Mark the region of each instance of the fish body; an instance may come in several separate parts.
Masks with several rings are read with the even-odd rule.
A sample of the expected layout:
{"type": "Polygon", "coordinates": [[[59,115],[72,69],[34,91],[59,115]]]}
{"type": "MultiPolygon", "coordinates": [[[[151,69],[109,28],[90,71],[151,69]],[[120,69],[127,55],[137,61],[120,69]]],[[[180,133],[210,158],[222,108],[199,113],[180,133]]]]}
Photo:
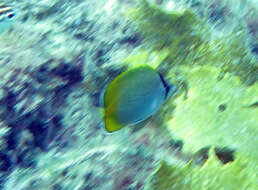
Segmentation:
{"type": "Polygon", "coordinates": [[[9,29],[13,23],[15,19],[16,16],[14,10],[13,11],[12,7],[4,5],[5,4],[0,3],[0,34],[4,32],[9,30],[9,29]]]}
{"type": "Polygon", "coordinates": [[[118,130],[124,127],[124,126],[133,125],[145,120],[157,112],[164,102],[170,93],[171,89],[171,86],[167,84],[163,78],[159,73],[149,66],[141,66],[125,72],[116,77],[107,87],[104,93],[104,116],[105,128],[107,132],[113,132],[118,130]]]}

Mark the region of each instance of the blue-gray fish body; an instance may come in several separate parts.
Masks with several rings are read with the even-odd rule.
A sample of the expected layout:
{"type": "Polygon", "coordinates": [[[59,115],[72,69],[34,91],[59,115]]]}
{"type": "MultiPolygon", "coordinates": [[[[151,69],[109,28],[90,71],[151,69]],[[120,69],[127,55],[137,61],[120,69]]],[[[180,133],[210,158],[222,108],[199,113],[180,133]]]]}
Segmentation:
{"type": "Polygon", "coordinates": [[[125,72],[116,77],[107,87],[104,94],[104,110],[105,129],[109,132],[113,132],[118,130],[125,126],[134,125],[140,122],[145,120],[157,112],[160,108],[169,95],[174,92],[175,87],[173,85],[169,85],[159,73],[149,66],[145,65],[137,68],[132,69],[125,72]]]}
{"type": "Polygon", "coordinates": [[[127,75],[129,80],[125,80],[121,82],[121,88],[125,89],[121,95],[121,101],[118,102],[117,111],[117,117],[119,118],[119,122],[124,125],[131,123],[132,124],[137,123],[147,118],[153,114],[159,109],[166,97],[166,89],[165,89],[158,73],[153,70],[144,67],[133,71],[127,75]],[[125,104],[126,99],[126,105],[125,104]],[[126,110],[125,107],[126,106],[126,110]]]}
{"type": "Polygon", "coordinates": [[[15,19],[15,13],[13,9],[9,6],[7,6],[3,4],[0,3],[0,34],[4,32],[9,30],[9,29],[13,23],[15,19]]]}

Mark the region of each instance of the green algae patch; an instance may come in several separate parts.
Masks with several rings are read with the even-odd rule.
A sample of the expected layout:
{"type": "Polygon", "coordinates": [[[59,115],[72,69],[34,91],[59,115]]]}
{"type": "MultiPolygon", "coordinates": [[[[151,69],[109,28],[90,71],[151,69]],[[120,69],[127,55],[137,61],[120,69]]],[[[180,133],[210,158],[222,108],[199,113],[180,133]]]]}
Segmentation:
{"type": "Polygon", "coordinates": [[[189,163],[184,166],[171,166],[165,161],[161,161],[160,165],[151,178],[150,182],[145,189],[150,190],[157,190],[155,189],[162,190],[176,190],[187,189],[191,189],[191,181],[192,177],[190,172],[192,168],[192,164],[190,163],[189,163]]]}
{"type": "Polygon", "coordinates": [[[210,44],[209,49],[209,55],[205,58],[207,62],[212,64],[216,66],[221,69],[221,74],[229,72],[240,77],[241,81],[242,82],[248,85],[254,84],[258,79],[258,63],[254,56],[252,55],[249,47],[247,41],[247,33],[246,29],[240,27],[237,29],[235,29],[231,35],[223,37],[216,39],[210,44]]]}
{"type": "Polygon", "coordinates": [[[193,44],[197,44],[201,39],[201,34],[194,33],[194,28],[198,23],[199,25],[199,21],[196,17],[192,12],[188,10],[172,11],[165,11],[160,8],[154,4],[149,3],[145,0],[139,0],[138,7],[130,10],[128,14],[128,18],[133,21],[135,21],[140,31],[142,32],[143,36],[150,47],[159,50],[165,47],[170,47],[172,48],[180,45],[182,49],[187,45],[193,44]]]}
{"type": "Polygon", "coordinates": [[[202,33],[196,33],[194,28],[199,28],[200,22],[192,12],[188,10],[173,11],[169,12],[163,10],[154,4],[150,4],[145,0],[139,0],[139,5],[135,8],[131,9],[128,14],[128,18],[134,22],[137,26],[142,35],[145,39],[145,41],[149,50],[155,50],[162,51],[165,47],[165,49],[169,49],[170,53],[168,57],[172,60],[177,60],[177,62],[182,62],[190,52],[193,49],[198,47],[201,43],[203,37],[202,33]]]}
{"type": "Polygon", "coordinates": [[[138,4],[137,7],[133,8],[128,12],[127,16],[136,26],[145,40],[146,50],[151,51],[157,51],[164,55],[163,51],[168,52],[165,63],[167,70],[171,69],[173,66],[184,65],[194,66],[199,65],[210,65],[218,67],[221,73],[220,77],[223,78],[225,73],[229,72],[240,77],[241,81],[249,85],[253,84],[257,81],[258,71],[258,65],[248,46],[247,39],[247,31],[245,27],[238,23],[239,26],[232,31],[232,33],[226,36],[219,37],[214,34],[209,23],[205,19],[201,19],[199,16],[189,9],[169,11],[165,10],[158,6],[145,0],[138,0],[138,4]]]}
{"type": "Polygon", "coordinates": [[[237,157],[234,161],[223,165],[215,155],[214,150],[210,151],[208,160],[202,166],[194,165],[191,161],[183,166],[177,166],[171,165],[164,161],[161,161],[160,165],[150,178],[149,183],[146,187],[146,189],[151,190],[157,190],[155,189],[164,190],[206,190],[233,189],[244,190],[255,189],[257,186],[257,176],[254,171],[258,168],[250,162],[246,158],[239,155],[237,157]]]}
{"type": "Polygon", "coordinates": [[[182,139],[184,142],[184,150],[188,152],[196,152],[201,148],[209,146],[222,147],[228,147],[255,159],[258,158],[258,151],[257,147],[258,141],[257,137],[258,133],[258,120],[257,118],[258,112],[257,108],[248,106],[257,101],[258,93],[258,84],[256,83],[249,87],[241,85],[239,78],[227,73],[221,81],[218,78],[220,71],[216,67],[206,66],[192,68],[191,69],[184,67],[185,77],[189,86],[188,97],[186,100],[182,95],[175,100],[176,106],[173,117],[167,124],[170,131],[176,139],[182,139]]]}
{"type": "Polygon", "coordinates": [[[165,61],[169,54],[169,50],[165,49],[162,51],[155,51],[149,52],[151,51],[142,50],[128,56],[124,61],[125,64],[130,68],[139,67],[137,66],[144,65],[148,65],[155,69],[161,66],[161,64],[165,61]]]}

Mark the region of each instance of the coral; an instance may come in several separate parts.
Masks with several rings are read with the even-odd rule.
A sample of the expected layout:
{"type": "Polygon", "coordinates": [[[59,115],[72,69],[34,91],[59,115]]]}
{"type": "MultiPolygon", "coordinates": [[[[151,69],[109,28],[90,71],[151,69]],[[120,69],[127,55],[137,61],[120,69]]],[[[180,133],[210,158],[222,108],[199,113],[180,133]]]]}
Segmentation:
{"type": "Polygon", "coordinates": [[[205,32],[195,32],[195,28],[198,27],[200,28],[200,22],[198,18],[191,11],[187,10],[174,11],[172,12],[165,11],[160,8],[159,7],[149,3],[145,0],[140,0],[139,5],[128,13],[128,18],[136,23],[136,25],[143,36],[148,45],[148,48],[151,48],[155,50],[160,50],[168,48],[170,52],[169,57],[174,61],[170,63],[173,64],[176,62],[180,64],[189,52],[190,48],[194,49],[198,47],[202,41],[203,36],[201,35],[205,32]],[[177,60],[177,58],[181,60],[177,60]]]}
{"type": "Polygon", "coordinates": [[[2,84],[2,92],[0,100],[1,116],[1,125],[8,129],[1,137],[1,141],[3,141],[3,145],[1,145],[0,152],[3,162],[2,172],[10,172],[14,170],[18,167],[25,168],[35,167],[37,163],[36,158],[38,154],[48,151],[53,148],[58,146],[59,143],[64,141],[62,137],[64,131],[66,130],[62,121],[63,115],[60,111],[64,103],[72,88],[83,80],[82,71],[83,61],[82,63],[81,54],[70,63],[65,63],[61,61],[55,66],[50,64],[55,61],[49,61],[38,67],[36,65],[34,69],[22,68],[16,68],[16,66],[6,64],[6,59],[2,59],[2,66],[1,70],[8,70],[9,76],[3,77],[2,84]]]}
{"type": "Polygon", "coordinates": [[[168,57],[170,52],[167,50],[166,52],[165,50],[161,52],[157,51],[153,51],[151,52],[144,50],[140,50],[142,51],[138,51],[133,54],[130,55],[124,59],[124,64],[125,64],[129,67],[136,67],[140,65],[145,65],[145,64],[149,65],[154,68],[157,69],[162,66],[162,62],[164,62],[167,57],[168,57]]]}
{"type": "Polygon", "coordinates": [[[209,24],[205,22],[205,18],[201,18],[189,9],[176,9],[172,11],[167,11],[152,3],[149,3],[145,0],[139,0],[139,3],[137,7],[128,12],[128,18],[136,23],[137,28],[142,34],[149,50],[150,51],[156,50],[162,53],[169,51],[165,64],[166,69],[169,70],[175,65],[188,65],[192,66],[199,65],[214,65],[220,68],[222,76],[227,72],[229,72],[240,77],[243,83],[250,85],[256,83],[258,74],[257,76],[258,65],[249,48],[247,38],[247,31],[243,24],[240,24],[231,30],[233,31],[228,34],[223,36],[214,36],[213,31],[208,28],[209,24]]]}
{"type": "Polygon", "coordinates": [[[200,190],[209,189],[213,190],[224,189],[237,189],[241,190],[248,189],[254,189],[257,185],[257,177],[253,171],[258,167],[244,157],[240,155],[238,155],[235,161],[222,165],[215,155],[213,151],[210,151],[210,155],[208,160],[201,166],[196,166],[191,162],[189,162],[183,166],[175,166],[168,163],[164,161],[161,162],[160,165],[150,178],[149,183],[145,188],[149,190],[153,189],[166,190],[185,190],[189,189],[194,190],[200,190]]]}
{"type": "MultiPolygon", "coordinates": [[[[6,185],[6,189],[12,189],[16,187],[16,189],[49,189],[54,188],[57,184],[60,188],[71,189],[79,189],[91,185],[96,186],[101,185],[100,181],[103,180],[97,178],[96,174],[101,172],[103,168],[98,166],[105,157],[109,156],[109,154],[113,152],[116,146],[107,146],[103,147],[93,148],[88,151],[78,151],[74,149],[62,154],[56,154],[55,151],[50,151],[43,155],[38,156],[37,159],[38,164],[36,168],[31,168],[28,170],[23,170],[17,167],[10,176],[8,181],[6,185]],[[94,171],[94,174],[90,174],[89,171],[94,171]],[[83,167],[85,170],[82,171],[83,167]]],[[[109,168],[104,168],[107,170],[109,168]]]]}
{"type": "Polygon", "coordinates": [[[145,63],[152,65],[165,75],[171,83],[179,85],[175,81],[185,81],[187,88],[185,95],[180,94],[167,103],[161,111],[163,126],[167,127],[173,139],[181,139],[183,143],[183,152],[194,153],[197,159],[207,159],[205,154],[196,151],[205,150],[209,147],[215,147],[216,156],[226,165],[222,165],[212,154],[200,169],[194,164],[200,164],[200,160],[196,162],[186,164],[182,169],[178,166],[170,166],[161,161],[161,166],[154,175],[153,179],[147,189],[220,189],[224,186],[228,189],[253,189],[256,185],[257,175],[256,177],[258,151],[256,147],[257,141],[257,119],[253,116],[258,114],[255,106],[257,101],[257,76],[258,67],[257,62],[248,45],[247,34],[247,29],[242,21],[235,25],[225,34],[219,36],[219,30],[223,31],[226,27],[228,19],[228,14],[237,14],[229,8],[228,4],[224,4],[224,11],[221,4],[217,6],[210,4],[213,9],[208,15],[198,15],[188,9],[182,10],[175,6],[172,11],[144,0],[138,0],[139,4],[128,13],[128,18],[136,24],[144,39],[145,47],[133,56],[129,56],[126,62],[132,65],[136,64],[145,63]],[[217,24],[220,20],[222,28],[209,28],[212,24],[217,24]]]}
{"type": "Polygon", "coordinates": [[[186,100],[181,96],[175,100],[176,107],[173,117],[168,123],[169,129],[176,138],[183,139],[184,143],[184,150],[194,152],[199,149],[210,145],[218,147],[228,147],[254,158],[258,158],[258,152],[256,146],[257,125],[258,121],[254,116],[258,114],[257,109],[245,107],[257,101],[258,91],[257,83],[249,87],[242,86],[238,77],[235,77],[227,73],[222,80],[218,80],[219,71],[216,67],[204,66],[190,69],[186,67],[182,69],[188,82],[189,86],[188,98],[186,100]]]}
{"type": "MultiPolygon", "coordinates": [[[[107,60],[113,61],[114,53],[121,51],[130,51],[129,46],[134,47],[140,42],[140,38],[127,23],[120,18],[121,7],[118,3],[111,6],[118,11],[115,17],[106,16],[111,13],[104,9],[108,1],[78,1],[65,3],[61,0],[40,2],[35,0],[28,2],[6,0],[17,10],[17,20],[9,31],[0,36],[0,83],[1,87],[0,106],[1,128],[4,132],[1,136],[0,154],[1,158],[1,188],[7,180],[8,175],[12,173],[18,181],[20,176],[16,171],[28,173],[37,171],[40,173],[43,169],[38,166],[41,156],[46,154],[51,158],[54,154],[48,154],[49,151],[56,150],[56,152],[67,150],[75,145],[80,139],[85,150],[92,148],[89,144],[98,144],[101,140],[94,141],[96,132],[100,135],[99,121],[96,112],[92,111],[91,102],[89,95],[102,88],[95,83],[96,78],[102,81],[108,77],[110,73],[114,74],[119,68],[106,69],[100,68],[106,65],[107,60]],[[81,84],[85,77],[93,83],[92,91],[81,84]]],[[[83,153],[78,150],[76,155],[83,153]]],[[[28,178],[33,177],[28,174],[28,178]]],[[[43,158],[48,160],[47,156],[43,158]]]]}
{"type": "Polygon", "coordinates": [[[197,151],[192,161],[182,167],[179,165],[169,164],[165,161],[161,161],[160,166],[151,178],[150,182],[146,188],[147,189],[217,189],[227,188],[228,189],[254,189],[257,185],[257,159],[258,154],[256,146],[257,138],[257,122],[254,116],[258,114],[256,108],[252,106],[256,101],[258,90],[257,83],[249,87],[242,85],[239,78],[228,73],[220,80],[218,79],[219,71],[216,67],[206,66],[197,66],[194,68],[184,66],[180,67],[181,73],[187,79],[189,86],[188,98],[186,99],[182,95],[173,101],[170,101],[168,106],[172,109],[176,103],[176,107],[170,119],[166,125],[171,133],[172,137],[178,139],[182,139],[184,143],[183,151],[193,153],[197,151]],[[206,155],[208,146],[217,147],[213,153],[213,151],[206,155]],[[199,166],[200,162],[199,158],[206,160],[202,166],[199,166]]]}

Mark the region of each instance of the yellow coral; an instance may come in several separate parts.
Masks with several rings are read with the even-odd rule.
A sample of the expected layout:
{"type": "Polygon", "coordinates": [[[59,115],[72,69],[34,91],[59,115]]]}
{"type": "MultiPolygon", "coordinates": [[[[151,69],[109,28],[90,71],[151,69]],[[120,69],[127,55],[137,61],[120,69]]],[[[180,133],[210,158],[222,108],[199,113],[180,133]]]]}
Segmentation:
{"type": "Polygon", "coordinates": [[[241,85],[239,78],[228,74],[221,80],[218,80],[219,73],[219,69],[209,66],[204,66],[191,69],[185,67],[184,69],[187,74],[186,79],[189,84],[189,88],[188,99],[184,100],[182,95],[176,101],[177,106],[175,110],[174,117],[167,123],[171,132],[176,138],[183,139],[185,143],[184,148],[185,150],[194,152],[203,147],[210,145],[220,147],[230,147],[236,150],[254,158],[258,158],[258,151],[257,147],[258,141],[257,137],[258,131],[258,122],[257,118],[258,112],[257,108],[247,108],[246,106],[257,101],[258,93],[258,84],[256,83],[249,87],[241,85]]]}
{"type": "Polygon", "coordinates": [[[241,155],[237,155],[235,162],[230,162],[224,165],[218,160],[212,148],[209,158],[203,166],[195,166],[190,162],[186,164],[182,167],[170,165],[164,161],[162,161],[158,169],[152,175],[146,189],[151,190],[205,190],[209,189],[210,190],[253,190],[257,185],[257,175],[254,171],[258,168],[249,160],[241,155]]]}

